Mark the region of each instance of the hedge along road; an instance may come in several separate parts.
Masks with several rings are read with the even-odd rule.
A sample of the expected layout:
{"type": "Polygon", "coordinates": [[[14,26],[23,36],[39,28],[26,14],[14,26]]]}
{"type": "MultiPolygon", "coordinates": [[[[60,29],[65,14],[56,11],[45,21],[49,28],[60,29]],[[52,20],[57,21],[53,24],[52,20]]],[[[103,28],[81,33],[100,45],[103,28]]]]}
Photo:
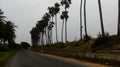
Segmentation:
{"type": "Polygon", "coordinates": [[[89,66],[85,66],[81,64],[80,64],[70,61],[65,60],[64,58],[53,56],[46,55],[34,52],[33,52],[29,50],[22,50],[18,52],[15,56],[10,59],[6,66],[7,67],[87,67],[89,66]]]}

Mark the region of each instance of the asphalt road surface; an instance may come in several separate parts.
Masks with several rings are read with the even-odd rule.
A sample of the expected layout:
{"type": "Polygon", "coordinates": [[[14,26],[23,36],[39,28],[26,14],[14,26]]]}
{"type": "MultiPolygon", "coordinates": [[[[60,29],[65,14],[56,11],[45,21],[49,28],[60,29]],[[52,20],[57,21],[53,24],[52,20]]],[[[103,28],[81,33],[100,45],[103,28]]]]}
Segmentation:
{"type": "Polygon", "coordinates": [[[6,66],[7,67],[86,67],[88,66],[84,66],[71,61],[68,61],[54,56],[52,57],[53,56],[48,56],[38,53],[27,50],[23,50],[19,51],[13,58],[11,58],[6,66]]]}

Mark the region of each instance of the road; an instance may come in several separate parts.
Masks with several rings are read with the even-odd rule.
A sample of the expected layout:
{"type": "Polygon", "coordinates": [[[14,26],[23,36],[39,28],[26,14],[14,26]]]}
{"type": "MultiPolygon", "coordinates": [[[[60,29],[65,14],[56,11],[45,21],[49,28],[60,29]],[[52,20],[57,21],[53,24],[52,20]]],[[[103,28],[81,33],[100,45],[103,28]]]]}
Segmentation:
{"type": "Polygon", "coordinates": [[[88,66],[84,66],[71,61],[68,61],[63,58],[59,57],[61,58],[55,56],[51,56],[47,55],[49,56],[42,54],[38,53],[30,51],[31,50],[22,50],[18,52],[15,56],[11,58],[6,66],[7,67],[86,67],[88,66]]]}

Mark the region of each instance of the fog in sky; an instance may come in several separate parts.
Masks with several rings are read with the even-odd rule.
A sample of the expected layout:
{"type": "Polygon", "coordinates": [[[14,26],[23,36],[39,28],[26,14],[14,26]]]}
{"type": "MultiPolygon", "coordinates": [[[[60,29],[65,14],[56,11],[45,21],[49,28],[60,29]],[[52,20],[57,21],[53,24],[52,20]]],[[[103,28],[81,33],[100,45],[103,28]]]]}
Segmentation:
{"type": "MultiPolygon", "coordinates": [[[[36,26],[35,25],[41,18],[47,11],[48,6],[53,6],[57,1],[59,4],[60,0],[0,0],[0,8],[4,13],[4,15],[8,18],[5,18],[15,23],[18,27],[17,29],[16,27],[16,36],[17,34],[16,42],[19,43],[22,41],[25,41],[31,43],[30,33],[29,33],[32,28],[36,26]]],[[[118,14],[117,16],[118,9],[118,5],[117,1],[119,0],[101,0],[102,3],[103,15],[105,30],[105,31],[110,33],[110,35],[113,35],[117,33],[117,20],[118,14]]],[[[93,37],[96,37],[99,32],[101,32],[100,21],[98,7],[98,0],[87,0],[87,22],[88,34],[93,37]]],[[[79,17],[80,13],[79,9],[80,1],[82,0],[72,0],[72,3],[69,9],[68,29],[68,41],[78,40],[80,38],[79,33],[79,17]]],[[[61,25],[62,21],[58,17],[58,31],[59,39],[60,41],[60,37],[61,33],[60,34],[61,29],[61,25]]],[[[53,36],[55,42],[55,32],[53,27],[53,36]]],[[[84,29],[83,27],[83,31],[84,33],[84,29]]],[[[63,10],[62,8],[61,10],[63,10]]],[[[59,15],[57,16],[59,17],[59,15]]],[[[61,12],[60,13],[61,15],[61,12]]]]}

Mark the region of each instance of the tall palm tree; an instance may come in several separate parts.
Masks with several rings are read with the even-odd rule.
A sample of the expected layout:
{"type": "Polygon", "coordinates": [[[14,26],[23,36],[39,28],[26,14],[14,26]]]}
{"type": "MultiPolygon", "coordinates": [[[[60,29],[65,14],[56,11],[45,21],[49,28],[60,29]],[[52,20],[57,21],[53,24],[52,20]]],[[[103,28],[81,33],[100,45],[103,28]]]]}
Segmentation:
{"type": "Polygon", "coordinates": [[[43,17],[42,19],[44,20],[45,28],[45,32],[46,40],[46,44],[49,44],[49,38],[47,32],[49,32],[48,27],[50,19],[51,18],[49,14],[47,12],[43,17]]]}
{"type": "Polygon", "coordinates": [[[67,25],[68,13],[67,8],[69,8],[71,3],[71,0],[62,0],[61,3],[62,6],[66,6],[63,8],[65,8],[64,15],[65,13],[64,17],[65,15],[65,40],[67,44],[67,25]]]}
{"type": "Polygon", "coordinates": [[[37,27],[33,27],[35,28],[32,28],[31,32],[30,30],[31,38],[32,46],[37,46],[38,45],[39,37],[40,39],[39,33],[39,29],[38,31],[37,27]]]}
{"type": "Polygon", "coordinates": [[[63,42],[63,37],[64,25],[64,16],[62,11],[62,15],[60,15],[61,20],[63,20],[62,25],[61,36],[61,42],[63,42]]]}
{"type": "Polygon", "coordinates": [[[103,19],[102,12],[101,4],[100,0],[98,0],[99,11],[100,15],[101,26],[102,36],[105,37],[104,27],[103,23],[103,19]]]}
{"type": "Polygon", "coordinates": [[[86,19],[86,0],[84,0],[84,22],[85,32],[85,36],[88,36],[87,31],[86,19]]]}
{"type": "Polygon", "coordinates": [[[54,7],[48,7],[49,13],[51,16],[52,22],[51,20],[49,27],[50,25],[50,29],[48,30],[50,30],[50,34],[51,44],[53,43],[52,33],[53,23],[54,25],[53,19],[55,12],[54,13],[55,9],[54,7]]]}
{"type": "Polygon", "coordinates": [[[58,39],[57,26],[57,13],[59,13],[60,9],[60,4],[59,3],[55,3],[54,8],[55,18],[55,22],[56,34],[56,40],[58,43],[58,39]]]}
{"type": "Polygon", "coordinates": [[[117,32],[118,36],[120,36],[120,0],[118,0],[118,32],[117,30],[118,34],[117,32]]]}
{"type": "Polygon", "coordinates": [[[80,37],[82,41],[82,4],[83,0],[81,0],[80,9],[80,37]]]}

